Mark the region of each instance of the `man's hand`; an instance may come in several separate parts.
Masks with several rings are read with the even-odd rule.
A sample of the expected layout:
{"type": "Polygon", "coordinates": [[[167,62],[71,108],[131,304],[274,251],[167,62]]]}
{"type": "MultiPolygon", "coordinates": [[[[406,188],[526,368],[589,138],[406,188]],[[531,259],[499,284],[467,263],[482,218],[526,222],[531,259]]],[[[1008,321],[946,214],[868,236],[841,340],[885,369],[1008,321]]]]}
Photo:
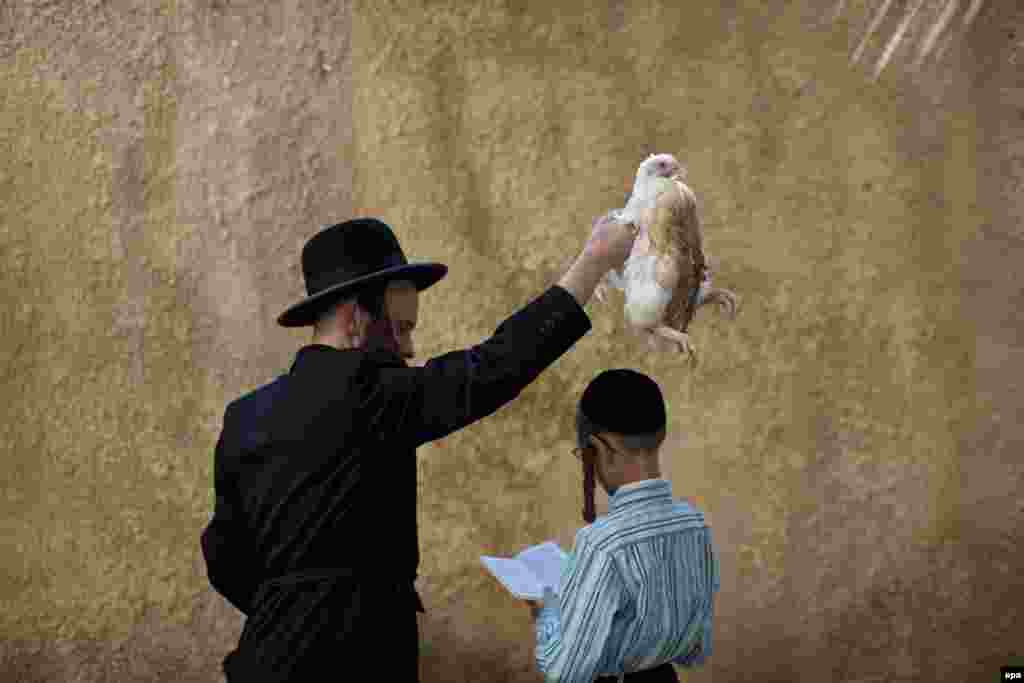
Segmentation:
{"type": "Polygon", "coordinates": [[[602,274],[610,270],[620,271],[629,255],[636,237],[639,231],[638,226],[628,223],[620,223],[616,218],[616,212],[612,211],[594,220],[592,224],[592,232],[583,249],[583,258],[596,264],[600,268],[602,274]]]}
{"type": "Polygon", "coordinates": [[[630,224],[619,223],[614,217],[614,213],[610,212],[604,216],[594,220],[591,234],[580,255],[557,284],[568,291],[582,307],[587,303],[605,274],[611,270],[621,270],[631,250],[638,231],[630,224]]]}

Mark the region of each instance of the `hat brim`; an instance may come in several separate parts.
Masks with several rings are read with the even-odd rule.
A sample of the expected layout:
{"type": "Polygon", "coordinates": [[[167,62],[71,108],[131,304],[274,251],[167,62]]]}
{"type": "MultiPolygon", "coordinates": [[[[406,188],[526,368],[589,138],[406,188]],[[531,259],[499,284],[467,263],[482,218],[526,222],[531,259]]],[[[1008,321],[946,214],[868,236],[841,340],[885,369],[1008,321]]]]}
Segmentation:
{"type": "Polygon", "coordinates": [[[277,322],[284,327],[300,327],[312,325],[323,311],[338,300],[354,293],[366,286],[389,280],[411,280],[420,292],[435,284],[447,274],[448,266],[438,263],[416,263],[389,268],[327,288],[290,307],[278,317],[277,322]]]}

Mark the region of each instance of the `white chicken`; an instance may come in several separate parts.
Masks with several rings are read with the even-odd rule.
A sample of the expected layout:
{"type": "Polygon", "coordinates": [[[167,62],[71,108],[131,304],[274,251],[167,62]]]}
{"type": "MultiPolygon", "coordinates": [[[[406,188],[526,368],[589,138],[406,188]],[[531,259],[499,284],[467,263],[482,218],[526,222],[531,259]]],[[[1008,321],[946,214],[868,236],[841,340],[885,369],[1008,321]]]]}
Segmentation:
{"type": "Polygon", "coordinates": [[[625,292],[624,316],[629,325],[647,335],[652,348],[667,341],[696,361],[696,350],[690,342],[687,328],[699,306],[714,302],[734,318],[736,310],[736,295],[729,290],[713,288],[705,257],[695,194],[683,181],[686,172],[672,154],[649,155],[641,164],[625,208],[618,212],[617,220],[639,226],[639,232],[622,272],[610,271],[598,286],[594,296],[605,303],[607,287],[612,287],[625,292]]]}

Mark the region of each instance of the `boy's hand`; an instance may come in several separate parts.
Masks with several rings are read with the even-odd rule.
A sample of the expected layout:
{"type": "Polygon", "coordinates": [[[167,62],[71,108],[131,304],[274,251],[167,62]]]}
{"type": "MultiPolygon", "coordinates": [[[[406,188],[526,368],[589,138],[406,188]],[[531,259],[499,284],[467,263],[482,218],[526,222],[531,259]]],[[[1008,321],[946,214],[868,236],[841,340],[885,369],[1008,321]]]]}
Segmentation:
{"type": "Polygon", "coordinates": [[[545,587],[543,597],[540,601],[534,600],[526,600],[525,602],[530,606],[532,618],[536,619],[539,614],[540,609],[544,606],[556,604],[557,602],[557,595],[551,587],[545,587]]]}

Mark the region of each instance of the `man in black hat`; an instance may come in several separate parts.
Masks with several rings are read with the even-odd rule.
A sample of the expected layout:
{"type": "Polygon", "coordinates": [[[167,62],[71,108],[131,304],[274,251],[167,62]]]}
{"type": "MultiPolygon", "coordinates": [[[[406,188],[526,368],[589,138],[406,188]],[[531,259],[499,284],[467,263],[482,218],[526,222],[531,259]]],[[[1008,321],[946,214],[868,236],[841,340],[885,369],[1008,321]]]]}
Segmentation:
{"type": "Polygon", "coordinates": [[[589,524],[578,532],[557,592],[547,591],[542,605],[532,604],[536,627],[536,663],[548,682],[589,683],[595,680],[664,683],[679,681],[671,663],[689,667],[702,664],[711,653],[713,602],[719,587],[719,571],[708,528],[701,513],[688,502],[673,501],[670,483],[661,477],[660,448],[666,436],[666,410],[659,386],[650,378],[629,368],[603,371],[586,387],[577,409],[577,455],[584,463],[584,521],[589,524]],[[596,521],[593,499],[595,476],[609,496],[609,512],[596,521]]]}
{"type": "Polygon", "coordinates": [[[619,224],[610,215],[597,220],[580,256],[557,284],[500,324],[493,335],[478,345],[432,358],[423,367],[409,367],[404,360],[413,356],[412,333],[418,321],[418,294],[443,278],[448,268],[438,263],[409,263],[390,227],[377,219],[357,219],[332,226],[315,235],[301,251],[308,296],[277,319],[285,327],[314,325],[314,342],[299,350],[288,374],[228,404],[215,453],[216,510],[200,541],[212,586],[248,617],[238,646],[223,662],[228,682],[267,683],[344,679],[347,671],[378,671],[370,675],[403,682],[418,680],[418,632],[415,612],[424,610],[413,585],[418,569],[416,448],[476,422],[507,404],[592,327],[583,308],[606,271],[623,267],[636,234],[635,226],[619,224]]]}

